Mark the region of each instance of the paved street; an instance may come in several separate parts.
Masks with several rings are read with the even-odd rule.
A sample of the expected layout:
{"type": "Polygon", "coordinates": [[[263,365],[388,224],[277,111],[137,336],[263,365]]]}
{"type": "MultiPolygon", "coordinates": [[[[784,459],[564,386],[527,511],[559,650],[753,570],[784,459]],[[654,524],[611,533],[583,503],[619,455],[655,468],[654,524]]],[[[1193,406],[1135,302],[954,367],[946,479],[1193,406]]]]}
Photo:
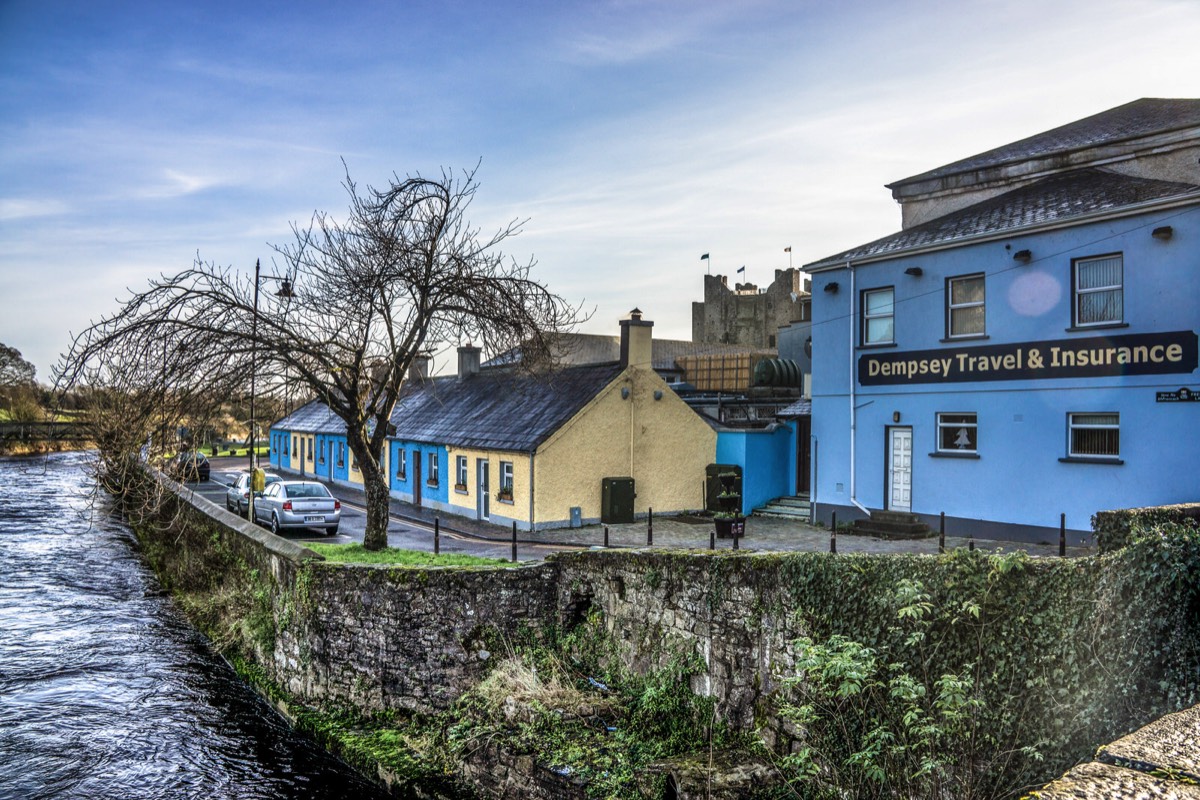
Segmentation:
{"type": "MultiPolygon", "coordinates": [[[[417,550],[432,550],[434,518],[440,517],[441,551],[508,559],[511,555],[511,529],[452,515],[439,514],[393,499],[391,503],[392,520],[389,529],[389,546],[417,550]]],[[[742,550],[827,552],[830,547],[830,531],[790,519],[754,516],[747,520],[747,535],[738,542],[742,550]]],[[[596,525],[580,528],[518,533],[518,560],[540,560],[554,551],[603,546],[605,525],[596,525]]],[[[326,537],[317,531],[285,533],[286,538],[296,541],[318,541],[341,543],[363,540],[365,524],[365,498],[363,492],[349,487],[326,484],[343,503],[342,519],[337,537],[326,537]]],[[[697,524],[670,517],[655,517],[653,525],[653,547],[708,549],[710,545],[711,523],[697,524]]],[[[910,541],[896,541],[842,533],[837,538],[838,553],[937,553],[938,538],[910,541]]],[[[224,506],[225,488],[245,466],[245,459],[212,458],[212,480],[193,487],[212,501],[224,506]]],[[[647,522],[643,520],[634,523],[609,526],[609,546],[628,548],[647,546],[647,522]]],[[[1057,542],[1031,544],[975,539],[975,548],[990,551],[1025,550],[1035,556],[1058,556],[1057,542]]],[[[946,549],[970,546],[967,538],[947,536],[946,549]]],[[[1068,557],[1092,555],[1094,547],[1068,547],[1068,557]]],[[[718,540],[715,545],[722,550],[733,546],[730,540],[718,540]]],[[[299,474],[274,471],[288,479],[299,479],[299,474]]]]}

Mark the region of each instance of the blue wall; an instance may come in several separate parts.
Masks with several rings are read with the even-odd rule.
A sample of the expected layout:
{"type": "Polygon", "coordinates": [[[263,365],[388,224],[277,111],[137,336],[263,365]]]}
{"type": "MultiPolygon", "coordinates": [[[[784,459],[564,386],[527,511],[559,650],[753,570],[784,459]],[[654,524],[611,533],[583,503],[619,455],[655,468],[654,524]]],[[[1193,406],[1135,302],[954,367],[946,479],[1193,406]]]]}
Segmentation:
{"type": "Polygon", "coordinates": [[[743,470],[742,495],[742,513],[747,514],[777,497],[795,494],[795,431],[786,425],[774,425],[767,429],[717,431],[716,463],[740,465],[743,470]]]}
{"type": "MultiPolygon", "coordinates": [[[[389,440],[389,483],[392,494],[407,502],[412,502],[414,498],[414,483],[416,472],[413,460],[420,459],[421,489],[422,506],[443,509],[449,508],[448,494],[451,481],[447,450],[445,446],[397,440],[389,440]],[[428,463],[430,452],[436,452],[438,457],[438,466],[435,485],[430,485],[428,463]],[[397,475],[400,449],[407,453],[406,473],[403,479],[397,475]]],[[[460,508],[455,513],[462,513],[460,508]]]]}
{"type": "Polygon", "coordinates": [[[1200,500],[1195,460],[1200,448],[1200,403],[1156,403],[1157,392],[1200,387],[1196,373],[1070,377],[861,385],[856,372],[862,358],[923,351],[962,352],[969,348],[1190,331],[1200,330],[1200,208],[1110,220],[868,264],[854,268],[854,293],[846,267],[813,274],[813,431],[817,440],[816,497],[819,518],[827,521],[830,509],[850,509],[851,365],[855,370],[856,429],[854,479],[857,500],[869,509],[885,508],[887,431],[891,425],[911,426],[913,435],[912,511],[931,518],[942,512],[962,523],[977,521],[981,530],[996,530],[987,523],[1005,523],[1005,538],[1042,540],[1064,512],[1075,539],[1090,529],[1091,514],[1106,509],[1200,500]],[[1125,321],[1119,327],[1072,329],[1072,258],[1123,253],[1125,321]],[[1121,463],[1066,463],[1068,412],[1119,412],[1121,463]],[[986,339],[945,341],[945,279],[980,272],[986,275],[986,339]],[[860,348],[857,313],[861,290],[889,286],[895,289],[895,345],[888,348],[860,348]],[[937,412],[976,413],[978,425],[978,459],[936,456],[937,412]],[[1149,232],[1168,223],[1175,231],[1170,241],[1155,240],[1149,232]],[[1031,249],[1032,263],[1013,261],[1013,252],[1031,249]],[[920,266],[920,277],[903,274],[906,268],[920,266]],[[840,284],[837,294],[824,291],[832,280],[840,284]]]}

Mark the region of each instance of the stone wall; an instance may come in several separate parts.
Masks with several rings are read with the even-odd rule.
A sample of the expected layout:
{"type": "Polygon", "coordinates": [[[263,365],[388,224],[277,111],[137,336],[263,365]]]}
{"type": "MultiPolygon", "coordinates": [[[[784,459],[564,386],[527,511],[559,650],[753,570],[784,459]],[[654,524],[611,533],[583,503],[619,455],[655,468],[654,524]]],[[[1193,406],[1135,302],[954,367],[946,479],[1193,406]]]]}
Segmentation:
{"type": "Polygon", "coordinates": [[[778,328],[802,320],[804,305],[808,298],[806,281],[802,284],[800,271],[793,268],[775,271],[774,281],[765,289],[760,291],[754,284],[735,284],[734,290],[729,288],[726,275],[704,275],[704,301],[692,303],[692,342],[714,342],[743,345],[754,348],[775,348],[778,328]]]}

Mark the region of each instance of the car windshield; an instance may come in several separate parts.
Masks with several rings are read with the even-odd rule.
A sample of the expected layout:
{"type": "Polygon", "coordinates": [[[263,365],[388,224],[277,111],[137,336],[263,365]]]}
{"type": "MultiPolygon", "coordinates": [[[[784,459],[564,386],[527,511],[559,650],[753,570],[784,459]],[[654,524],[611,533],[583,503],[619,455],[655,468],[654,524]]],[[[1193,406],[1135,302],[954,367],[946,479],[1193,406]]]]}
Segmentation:
{"type": "Polygon", "coordinates": [[[289,498],[310,498],[314,497],[319,498],[330,497],[329,493],[323,485],[317,484],[298,484],[284,487],[289,498]]]}

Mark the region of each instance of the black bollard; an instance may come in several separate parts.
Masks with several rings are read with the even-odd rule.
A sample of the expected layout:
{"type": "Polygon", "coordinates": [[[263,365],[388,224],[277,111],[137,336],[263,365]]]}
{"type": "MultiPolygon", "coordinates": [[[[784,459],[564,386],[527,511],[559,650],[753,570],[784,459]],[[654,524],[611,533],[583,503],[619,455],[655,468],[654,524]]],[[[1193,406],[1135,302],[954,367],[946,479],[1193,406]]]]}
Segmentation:
{"type": "Polygon", "coordinates": [[[739,523],[735,522],[731,526],[731,530],[733,539],[732,546],[733,550],[739,550],[739,523]]]}
{"type": "Polygon", "coordinates": [[[515,520],[512,524],[512,547],[511,560],[516,563],[517,559],[517,524],[515,520]]]}
{"type": "Polygon", "coordinates": [[[648,515],[647,538],[647,546],[653,546],[653,512],[652,508],[648,508],[648,515]]]}
{"type": "Polygon", "coordinates": [[[837,553],[836,534],[836,529],[832,529],[830,537],[830,553],[835,554],[837,553]]]}
{"type": "Polygon", "coordinates": [[[939,531],[939,554],[944,554],[945,550],[945,512],[940,512],[939,531]]]}
{"type": "Polygon", "coordinates": [[[969,551],[974,551],[975,549],[975,544],[973,539],[972,537],[969,541],[969,551]]]}
{"type": "Polygon", "coordinates": [[[716,549],[716,529],[715,524],[710,528],[710,550],[716,549]]]}
{"type": "Polygon", "coordinates": [[[832,513],[831,525],[830,526],[831,531],[836,531],[837,525],[837,514],[834,510],[832,513]]]}
{"type": "Polygon", "coordinates": [[[440,553],[440,519],[435,516],[434,533],[434,540],[433,542],[435,555],[440,553]]]}
{"type": "Polygon", "coordinates": [[[1059,557],[1066,557],[1066,549],[1065,512],[1060,515],[1059,557]]]}
{"type": "Polygon", "coordinates": [[[605,524],[604,528],[603,541],[603,547],[607,549],[610,545],[609,544],[609,526],[605,524]]]}

